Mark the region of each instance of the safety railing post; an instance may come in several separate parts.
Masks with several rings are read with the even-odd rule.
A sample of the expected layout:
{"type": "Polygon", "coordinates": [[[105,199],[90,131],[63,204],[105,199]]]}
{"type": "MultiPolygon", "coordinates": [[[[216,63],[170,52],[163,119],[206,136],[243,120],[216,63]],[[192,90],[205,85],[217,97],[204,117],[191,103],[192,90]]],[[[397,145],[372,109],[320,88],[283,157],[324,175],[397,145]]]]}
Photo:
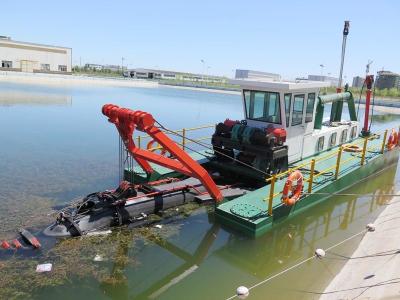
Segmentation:
{"type": "Polygon", "coordinates": [[[276,178],[276,174],[272,175],[270,186],[270,190],[268,202],[268,213],[271,217],[273,215],[273,211],[272,206],[273,206],[274,190],[276,178]]]}
{"type": "Polygon", "coordinates": [[[313,180],[315,167],[315,159],[312,159],[310,165],[310,174],[308,188],[308,193],[311,193],[312,191],[313,180]]]}
{"type": "Polygon", "coordinates": [[[340,168],[341,154],[342,156],[343,147],[341,146],[340,145],[339,150],[337,156],[336,166],[335,177],[335,181],[338,177],[340,168]]]}
{"type": "Polygon", "coordinates": [[[138,148],[141,148],[141,136],[138,136],[137,139],[137,144],[138,148]]]}
{"type": "Polygon", "coordinates": [[[385,130],[382,143],[381,148],[381,153],[383,154],[384,152],[386,140],[388,132],[388,130],[385,130]]]}
{"type": "Polygon", "coordinates": [[[182,130],[182,149],[185,150],[186,140],[186,130],[184,127],[182,130]]]}
{"type": "Polygon", "coordinates": [[[362,165],[364,165],[365,161],[365,158],[367,147],[368,138],[366,138],[365,137],[362,151],[361,164],[362,165]]]}

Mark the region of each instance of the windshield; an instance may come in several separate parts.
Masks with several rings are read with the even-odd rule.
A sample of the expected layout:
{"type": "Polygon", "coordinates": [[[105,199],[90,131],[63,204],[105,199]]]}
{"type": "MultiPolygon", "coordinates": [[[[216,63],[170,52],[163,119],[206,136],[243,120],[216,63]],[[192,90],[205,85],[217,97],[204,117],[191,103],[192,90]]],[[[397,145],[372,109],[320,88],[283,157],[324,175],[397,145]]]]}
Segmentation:
{"type": "Polygon", "coordinates": [[[245,102],[246,110],[246,118],[249,119],[277,124],[281,124],[281,117],[280,108],[279,93],[274,92],[252,91],[245,90],[244,93],[245,102]]]}

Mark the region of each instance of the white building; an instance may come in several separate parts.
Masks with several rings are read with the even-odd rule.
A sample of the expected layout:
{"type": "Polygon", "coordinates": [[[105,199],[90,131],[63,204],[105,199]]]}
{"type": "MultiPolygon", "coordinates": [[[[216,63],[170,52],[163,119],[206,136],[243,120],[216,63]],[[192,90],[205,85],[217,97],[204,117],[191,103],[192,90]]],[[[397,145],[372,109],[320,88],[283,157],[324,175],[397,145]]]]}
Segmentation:
{"type": "Polygon", "coordinates": [[[37,73],[59,73],[66,74],[71,73],[72,49],[65,47],[47,45],[16,41],[12,40],[10,37],[0,36],[0,71],[15,71],[37,73]]]}
{"type": "Polygon", "coordinates": [[[281,80],[281,75],[279,74],[266,72],[250,70],[238,69],[236,69],[235,75],[235,79],[259,79],[266,80],[277,81],[281,80]]]}
{"type": "Polygon", "coordinates": [[[339,82],[339,79],[334,77],[322,75],[308,75],[308,80],[311,81],[316,81],[327,82],[331,85],[329,86],[338,86],[339,82]]]}

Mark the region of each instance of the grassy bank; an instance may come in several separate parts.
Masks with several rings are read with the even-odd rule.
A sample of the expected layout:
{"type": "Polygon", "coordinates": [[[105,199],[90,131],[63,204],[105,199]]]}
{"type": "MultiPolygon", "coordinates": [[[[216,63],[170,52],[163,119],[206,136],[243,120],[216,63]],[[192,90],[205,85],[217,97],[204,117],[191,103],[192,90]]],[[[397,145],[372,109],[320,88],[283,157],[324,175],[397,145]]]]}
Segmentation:
{"type": "MultiPolygon", "coordinates": [[[[375,96],[381,98],[390,98],[395,99],[399,98],[400,100],[400,90],[399,90],[395,88],[390,88],[392,89],[375,89],[375,96]]],[[[322,91],[323,94],[327,94],[336,93],[336,87],[329,87],[327,88],[323,88],[322,91]]],[[[349,90],[353,93],[354,97],[359,97],[361,90],[361,88],[356,88],[350,87],[349,90]]],[[[363,94],[365,95],[366,90],[364,87],[363,94]]]]}

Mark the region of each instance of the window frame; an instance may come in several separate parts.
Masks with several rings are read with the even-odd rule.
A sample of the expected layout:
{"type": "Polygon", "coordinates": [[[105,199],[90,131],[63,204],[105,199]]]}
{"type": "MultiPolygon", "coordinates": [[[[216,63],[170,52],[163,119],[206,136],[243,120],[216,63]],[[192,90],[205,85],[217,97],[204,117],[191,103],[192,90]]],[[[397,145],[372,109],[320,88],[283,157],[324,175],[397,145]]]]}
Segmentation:
{"type": "Polygon", "coordinates": [[[285,113],[285,117],[286,127],[288,128],[290,126],[291,116],[292,97],[292,93],[284,93],[284,97],[285,113]],[[289,96],[289,102],[288,109],[286,106],[286,96],[289,96]]]}
{"type": "Polygon", "coordinates": [[[304,110],[305,94],[295,94],[293,97],[293,106],[291,111],[292,115],[291,122],[291,127],[301,125],[303,124],[304,114],[304,110]],[[294,123],[294,118],[293,120],[295,109],[296,96],[300,96],[302,99],[302,104],[301,119],[299,123],[294,123]]]}
{"type": "Polygon", "coordinates": [[[245,115],[246,119],[256,121],[274,124],[281,125],[282,125],[282,110],[280,98],[280,93],[278,92],[266,91],[256,90],[252,90],[244,89],[242,93],[244,102],[244,107],[245,115]],[[278,104],[278,107],[279,113],[275,115],[279,118],[278,122],[275,122],[264,120],[257,118],[250,118],[250,112],[254,112],[253,113],[254,116],[255,98],[255,93],[263,93],[264,95],[263,116],[265,116],[267,111],[269,110],[269,106],[266,105],[266,95],[269,94],[274,94],[277,96],[276,100],[278,104]],[[249,103],[247,103],[246,94],[246,92],[250,94],[249,101],[249,103]]]}
{"type": "Polygon", "coordinates": [[[357,134],[357,126],[352,126],[351,129],[350,134],[350,138],[352,139],[356,138],[357,134]]]}
{"type": "Polygon", "coordinates": [[[342,144],[346,142],[347,141],[347,137],[348,129],[343,129],[340,136],[340,144],[342,144]]]}
{"type": "Polygon", "coordinates": [[[308,123],[313,122],[314,118],[314,110],[316,97],[316,93],[315,92],[313,93],[308,93],[307,96],[306,110],[305,115],[305,123],[308,123]],[[313,95],[313,101],[311,109],[311,112],[309,112],[309,107],[310,95],[313,95]],[[311,113],[311,119],[308,119],[307,113],[308,114],[311,113]]]}
{"type": "Polygon", "coordinates": [[[329,149],[334,147],[335,145],[336,147],[337,133],[338,132],[334,132],[330,135],[329,140],[329,144],[328,142],[329,149]],[[334,140],[332,142],[332,140],[334,136],[334,140]]]}
{"type": "Polygon", "coordinates": [[[66,65],[58,65],[58,71],[61,72],[67,72],[67,70],[68,70],[66,65]]]}
{"type": "Polygon", "coordinates": [[[324,144],[325,136],[320,136],[317,141],[317,152],[320,152],[324,150],[324,144]],[[321,142],[322,140],[322,144],[321,142]]]}

